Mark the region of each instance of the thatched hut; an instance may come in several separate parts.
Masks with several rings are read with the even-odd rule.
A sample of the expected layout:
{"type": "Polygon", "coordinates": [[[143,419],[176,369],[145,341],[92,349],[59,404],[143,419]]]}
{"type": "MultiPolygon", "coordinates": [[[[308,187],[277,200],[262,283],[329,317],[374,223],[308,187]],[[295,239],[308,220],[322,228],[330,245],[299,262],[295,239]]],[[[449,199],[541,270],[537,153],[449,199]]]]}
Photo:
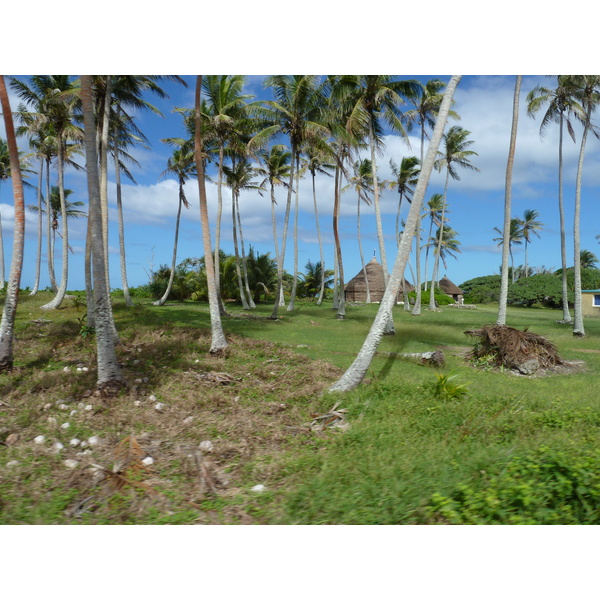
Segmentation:
{"type": "MultiPolygon", "coordinates": [[[[366,275],[369,283],[370,298],[371,302],[380,302],[383,297],[385,289],[383,271],[382,265],[374,258],[365,266],[366,275]]],[[[367,298],[367,289],[364,271],[361,269],[357,275],[346,284],[345,288],[345,298],[347,302],[366,302],[367,298]]],[[[414,287],[405,279],[406,292],[414,291],[414,287]]],[[[398,295],[398,300],[402,301],[402,286],[398,295]]]]}
{"type": "Polygon", "coordinates": [[[459,288],[445,276],[438,283],[440,290],[445,294],[453,298],[454,302],[458,303],[462,303],[463,299],[463,291],[459,288]]]}

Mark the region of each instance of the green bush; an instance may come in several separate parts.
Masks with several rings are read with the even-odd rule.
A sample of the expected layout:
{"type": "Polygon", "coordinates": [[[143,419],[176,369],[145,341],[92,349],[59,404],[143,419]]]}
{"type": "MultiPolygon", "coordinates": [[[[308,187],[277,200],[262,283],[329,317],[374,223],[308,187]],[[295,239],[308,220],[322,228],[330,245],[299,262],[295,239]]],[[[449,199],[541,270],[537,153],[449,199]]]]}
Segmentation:
{"type": "Polygon", "coordinates": [[[501,279],[501,275],[491,275],[474,278],[463,283],[459,287],[463,290],[465,303],[471,304],[475,304],[491,302],[498,302],[500,295],[501,279]]]}
{"type": "Polygon", "coordinates": [[[509,304],[526,306],[524,307],[530,307],[536,304],[551,308],[560,308],[562,305],[562,287],[561,278],[554,275],[544,274],[540,274],[517,280],[515,283],[510,285],[508,289],[508,296],[507,300],[509,304]]]}
{"type": "MultiPolygon", "coordinates": [[[[436,291],[435,296],[435,300],[438,306],[446,305],[454,303],[454,299],[438,291],[436,291]]],[[[430,300],[430,290],[426,291],[423,291],[421,297],[421,305],[423,306],[429,304],[430,300]]],[[[414,304],[416,297],[416,292],[412,291],[414,292],[409,292],[409,301],[414,304]]]]}
{"type": "Polygon", "coordinates": [[[447,496],[437,493],[433,494],[424,512],[426,522],[442,522],[456,524],[600,524],[600,450],[584,451],[558,451],[543,447],[529,455],[513,457],[504,467],[491,474],[482,469],[479,475],[470,482],[461,483],[447,496]]]}

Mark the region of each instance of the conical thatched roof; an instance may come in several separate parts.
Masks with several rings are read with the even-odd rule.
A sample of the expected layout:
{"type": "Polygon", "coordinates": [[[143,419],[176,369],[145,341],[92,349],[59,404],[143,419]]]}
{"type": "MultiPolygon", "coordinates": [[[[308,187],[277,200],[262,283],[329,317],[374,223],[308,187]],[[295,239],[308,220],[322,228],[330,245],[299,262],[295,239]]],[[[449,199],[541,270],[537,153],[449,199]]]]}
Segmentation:
{"type": "MultiPolygon", "coordinates": [[[[366,275],[369,282],[369,289],[372,302],[378,302],[382,299],[385,289],[383,271],[382,265],[374,258],[365,266],[366,275]]],[[[362,268],[356,276],[345,285],[346,300],[352,302],[365,302],[367,288],[364,274],[362,268]]],[[[406,288],[407,291],[413,291],[414,287],[409,282],[405,280],[406,288]]]]}
{"type": "Polygon", "coordinates": [[[463,291],[459,288],[445,276],[439,281],[439,287],[444,293],[448,295],[452,295],[463,294],[463,291]]]}

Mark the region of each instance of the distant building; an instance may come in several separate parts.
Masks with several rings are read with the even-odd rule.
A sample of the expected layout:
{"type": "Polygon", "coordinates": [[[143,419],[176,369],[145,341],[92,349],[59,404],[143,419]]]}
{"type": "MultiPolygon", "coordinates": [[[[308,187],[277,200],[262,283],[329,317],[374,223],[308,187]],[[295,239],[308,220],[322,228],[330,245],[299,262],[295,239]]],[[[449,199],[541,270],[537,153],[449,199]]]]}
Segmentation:
{"type": "Polygon", "coordinates": [[[455,303],[461,304],[463,301],[463,291],[459,288],[445,276],[439,281],[438,285],[442,292],[448,296],[452,297],[455,303]]]}
{"type": "Polygon", "coordinates": [[[591,317],[600,316],[600,290],[581,290],[582,306],[582,315],[586,317],[591,317]]]}
{"type": "MultiPolygon", "coordinates": [[[[383,271],[382,265],[374,258],[365,266],[366,275],[369,283],[370,298],[371,302],[380,302],[383,297],[385,290],[383,271]]],[[[367,302],[367,287],[363,270],[361,269],[357,275],[346,284],[345,289],[345,298],[347,302],[367,302]]],[[[414,286],[404,279],[407,292],[414,291],[414,286]]],[[[401,285],[397,300],[402,300],[402,287],[401,285]]]]}

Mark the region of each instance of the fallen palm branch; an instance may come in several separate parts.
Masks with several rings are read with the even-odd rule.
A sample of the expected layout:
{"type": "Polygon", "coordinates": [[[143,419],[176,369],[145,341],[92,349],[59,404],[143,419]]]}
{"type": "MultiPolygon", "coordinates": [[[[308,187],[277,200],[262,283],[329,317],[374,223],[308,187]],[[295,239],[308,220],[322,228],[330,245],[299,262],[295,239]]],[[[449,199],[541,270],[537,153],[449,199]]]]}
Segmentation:
{"type": "Polygon", "coordinates": [[[313,431],[321,431],[328,427],[335,427],[345,429],[349,426],[345,418],[346,409],[338,409],[339,403],[337,403],[329,412],[319,415],[310,415],[314,419],[305,425],[313,431]]]}
{"type": "Polygon", "coordinates": [[[378,356],[387,356],[407,360],[429,366],[442,367],[445,363],[445,358],[443,352],[439,350],[419,353],[407,353],[385,352],[378,352],[378,356]]]}
{"type": "Polygon", "coordinates": [[[464,331],[465,335],[480,338],[472,351],[466,357],[473,360],[486,358],[487,362],[496,366],[517,370],[523,374],[531,374],[541,368],[551,368],[564,363],[553,343],[543,336],[530,332],[526,329],[522,331],[505,325],[489,325],[477,329],[464,331]]]}

